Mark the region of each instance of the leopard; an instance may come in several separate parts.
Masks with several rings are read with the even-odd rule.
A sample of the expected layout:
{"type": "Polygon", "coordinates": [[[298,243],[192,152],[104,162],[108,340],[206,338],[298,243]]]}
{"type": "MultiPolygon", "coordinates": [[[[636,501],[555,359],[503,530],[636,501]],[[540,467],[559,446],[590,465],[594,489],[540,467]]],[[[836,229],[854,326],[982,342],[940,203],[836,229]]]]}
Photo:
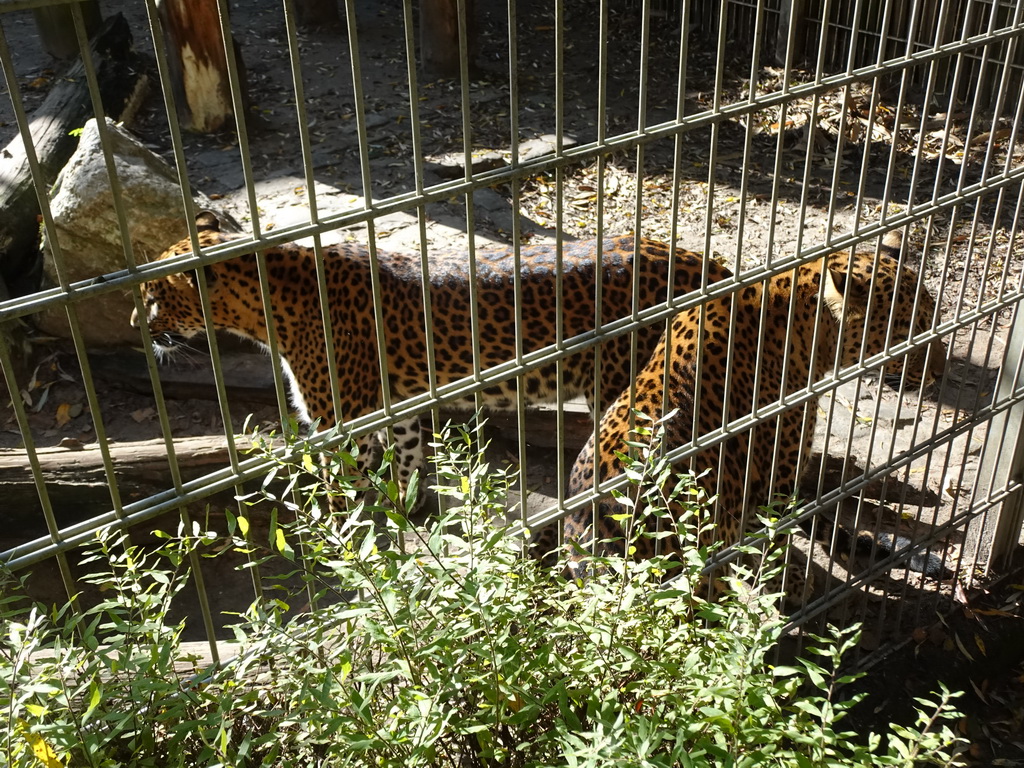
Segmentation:
{"type": "MultiPolygon", "coordinates": [[[[323,431],[382,409],[386,392],[392,403],[431,391],[431,370],[437,387],[468,379],[475,371],[489,369],[596,329],[598,317],[602,326],[730,276],[725,266],[652,239],[618,236],[562,243],[560,256],[555,244],[522,244],[518,263],[511,245],[478,248],[472,273],[467,252],[456,249],[430,251],[424,277],[420,253],[376,252],[354,242],[322,248],[327,308],[333,340],[333,361],[328,356],[314,248],[288,243],[263,249],[276,342],[299,420],[323,431]],[[384,366],[378,357],[378,321],[383,331],[384,366]],[[425,293],[429,298],[431,346],[427,336],[425,293]],[[380,318],[374,315],[374,290],[380,294],[380,318]],[[338,377],[336,394],[332,394],[331,367],[338,377]]],[[[529,364],[526,370],[483,385],[478,398],[485,410],[516,409],[518,391],[529,406],[582,397],[593,411],[604,412],[655,348],[664,322],[636,330],[635,362],[631,364],[631,334],[609,334],[601,342],[600,360],[589,347],[565,356],[561,366],[551,358],[529,364]]],[[[257,255],[256,250],[201,267],[209,295],[212,326],[266,347],[269,342],[266,312],[261,299],[257,255]]],[[[145,318],[157,352],[164,357],[183,347],[205,330],[197,269],[145,282],[141,290],[145,318]]],[[[425,469],[429,433],[414,415],[393,425],[394,467],[401,495],[406,492],[414,474],[425,469]]],[[[199,246],[204,249],[232,240],[215,214],[205,211],[195,218],[199,246]]],[[[354,435],[360,472],[367,470],[376,434],[354,435]]],[[[188,237],[164,250],[158,261],[194,252],[188,237]]],[[[131,326],[140,326],[139,313],[132,312],[131,326]]]]}
{"type": "MultiPolygon", "coordinates": [[[[722,429],[724,425],[780,403],[837,368],[844,368],[931,329],[937,304],[912,269],[903,262],[901,233],[890,232],[874,247],[834,252],[676,314],[631,389],[624,391],[607,410],[571,468],[568,485],[569,496],[585,493],[623,473],[628,440],[658,451],[687,446],[722,429]],[[656,427],[636,432],[638,414],[661,420],[656,427]]],[[[697,545],[726,548],[747,538],[759,525],[758,513],[793,496],[811,451],[818,409],[816,399],[783,408],[776,418],[737,431],[695,452],[688,461],[697,489],[708,501],[698,523],[697,545]]],[[[614,498],[604,498],[567,515],[562,522],[569,576],[585,574],[588,553],[623,555],[628,546],[635,558],[649,559],[659,552],[671,563],[682,556],[682,538],[673,534],[627,536],[627,508],[614,498]]],[[[913,346],[905,356],[884,366],[885,383],[908,388],[927,387],[940,376],[946,360],[944,344],[938,339],[913,346]]],[[[768,585],[783,592],[788,607],[802,606],[813,590],[813,572],[797,554],[768,585]]],[[[722,594],[727,578],[719,577],[698,587],[705,596],[722,594]]],[[[671,502],[669,519],[681,517],[682,505],[671,502]]],[[[550,529],[535,544],[550,548],[550,529]]],[[[681,569],[669,565],[666,578],[681,569]]]]}

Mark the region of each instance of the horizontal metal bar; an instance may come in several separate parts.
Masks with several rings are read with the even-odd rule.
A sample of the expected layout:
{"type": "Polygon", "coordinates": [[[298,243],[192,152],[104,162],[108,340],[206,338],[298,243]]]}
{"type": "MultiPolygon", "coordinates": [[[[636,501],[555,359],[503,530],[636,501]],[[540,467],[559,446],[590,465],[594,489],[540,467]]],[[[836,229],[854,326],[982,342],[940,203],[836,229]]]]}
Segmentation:
{"type": "MultiPolygon", "coordinates": [[[[135,271],[123,270],[71,284],[66,295],[57,288],[0,303],[0,322],[36,312],[71,301],[84,299],[177,272],[184,268],[214,263],[251,250],[270,247],[328,231],[345,228],[393,213],[411,209],[514,179],[524,179],[547,171],[588,160],[610,152],[629,149],[663,138],[676,136],[695,129],[785,103],[797,98],[824,93],[882,72],[876,65],[821,79],[820,83],[799,84],[789,89],[724,107],[718,112],[701,112],[639,131],[626,132],[605,140],[567,149],[559,156],[479,174],[468,180],[463,179],[431,186],[420,192],[413,190],[358,209],[323,217],[320,223],[301,224],[264,233],[256,240],[247,238],[217,247],[192,262],[189,257],[141,265],[135,271]]],[[[1013,171],[1009,170],[935,199],[925,206],[915,207],[912,217],[890,219],[889,223],[919,220],[932,213],[1024,179],[1024,166],[1013,171]]],[[[1024,35],[1023,25],[981,40],[973,38],[961,43],[949,44],[954,52],[990,41],[1024,35]]],[[[914,56],[891,61],[894,71],[935,58],[929,50],[929,58],[922,60],[914,56]]]]}
{"type": "MultiPolygon", "coordinates": [[[[135,270],[123,270],[71,284],[67,294],[56,288],[0,303],[0,323],[50,308],[133,287],[143,281],[155,280],[181,271],[224,261],[236,256],[272,247],[324,232],[324,227],[302,224],[266,233],[257,240],[242,238],[204,250],[201,256],[188,255],[142,265],[135,270]]],[[[861,228],[857,235],[843,235],[804,253],[773,261],[771,271],[760,267],[743,274],[743,280],[749,275],[759,275],[753,282],[759,281],[764,275],[778,274],[830,252],[854,246],[888,232],[925,219],[952,206],[969,202],[985,194],[1024,182],[1024,166],[1001,173],[914,207],[912,212],[888,217],[885,224],[861,228]]],[[[332,228],[348,227],[355,223],[362,223],[401,209],[395,197],[386,203],[324,219],[333,220],[332,228]]],[[[470,184],[459,181],[456,186],[468,188],[470,184]]],[[[414,208],[422,202],[416,198],[414,208]]]]}
{"type": "MultiPolygon", "coordinates": [[[[364,434],[378,430],[399,419],[424,412],[435,405],[469,398],[478,391],[550,362],[555,351],[566,357],[635,329],[638,325],[663,321],[682,309],[696,306],[712,298],[728,295],[766,278],[768,272],[780,272],[832,251],[831,247],[814,249],[806,259],[779,260],[777,269],[757,268],[739,277],[712,284],[706,293],[693,292],[671,307],[664,305],[640,312],[636,321],[626,318],[609,323],[600,331],[589,332],[525,355],[520,363],[510,361],[494,367],[477,376],[439,387],[436,398],[427,393],[411,398],[393,406],[390,416],[377,411],[346,423],[350,434],[364,434]]],[[[1018,292],[1005,295],[961,315],[958,320],[938,324],[934,330],[920,335],[913,341],[894,345],[888,353],[879,353],[751,415],[746,415],[701,438],[700,444],[675,448],[668,456],[679,459],[727,439],[732,434],[769,419],[860,377],[864,371],[898,358],[909,350],[923,347],[1021,301],[1024,295],[1018,292]]],[[[181,495],[168,491],[124,508],[125,522],[134,524],[179,507],[183,503],[202,498],[266,474],[276,464],[268,460],[251,459],[240,463],[237,473],[227,469],[185,484],[181,495]]],[[[80,544],[98,527],[117,523],[116,517],[110,513],[97,519],[62,530],[62,544],[27,554],[38,541],[0,553],[0,560],[8,559],[10,568],[22,568],[58,551],[64,551],[80,544]]],[[[624,487],[629,480],[622,476],[567,503],[563,509],[549,508],[529,518],[527,524],[533,527],[558,519],[568,511],[592,502],[614,488],[624,487]]],[[[342,434],[331,440],[324,436],[313,437],[312,445],[330,447],[348,438],[342,434]]],[[[977,417],[963,424],[978,423],[1005,409],[992,410],[991,404],[977,412],[977,417]]],[[[855,244],[877,237],[879,229],[863,236],[841,240],[855,244]]],[[[1020,394],[1012,402],[1024,399],[1020,394]]]]}

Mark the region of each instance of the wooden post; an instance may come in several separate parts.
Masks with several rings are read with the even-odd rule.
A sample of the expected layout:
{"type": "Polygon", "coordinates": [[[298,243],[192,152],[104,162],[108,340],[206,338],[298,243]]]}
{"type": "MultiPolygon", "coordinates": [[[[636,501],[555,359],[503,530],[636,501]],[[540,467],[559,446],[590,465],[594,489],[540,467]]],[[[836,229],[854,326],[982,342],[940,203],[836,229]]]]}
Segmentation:
{"type": "MultiPolygon", "coordinates": [[[[70,6],[54,5],[33,9],[33,14],[44,50],[53,57],[62,60],[75,58],[80,52],[70,6]]],[[[102,18],[97,0],[87,0],[79,4],[85,24],[87,37],[92,37],[102,22],[102,18]]]]}
{"type": "MultiPolygon", "coordinates": [[[[225,48],[220,25],[217,0],[159,0],[157,5],[166,40],[167,54],[179,119],[184,129],[200,133],[213,133],[224,127],[234,115],[231,97],[225,48]]],[[[235,47],[236,61],[241,65],[241,58],[235,47]]],[[[245,71],[239,65],[239,76],[245,71]]]]}
{"type": "MultiPolygon", "coordinates": [[[[458,0],[420,0],[420,42],[422,57],[422,65],[424,72],[435,77],[458,78],[460,73],[460,58],[458,0]]],[[[475,60],[478,47],[475,13],[475,0],[464,0],[466,18],[467,40],[470,71],[475,70],[475,60]]]]}
{"type": "MultiPolygon", "coordinates": [[[[806,16],[805,0],[782,0],[779,16],[779,23],[774,48],[774,58],[777,65],[783,67],[790,65],[802,53],[804,44],[803,35],[804,20],[806,16]],[[792,25],[792,36],[790,33],[792,25]]],[[[824,34],[827,18],[822,23],[822,34],[824,34]]]]}
{"type": "MultiPolygon", "coordinates": [[[[1000,411],[992,420],[981,451],[974,498],[982,500],[995,497],[1005,488],[1020,484],[1024,476],[1024,404],[1018,403],[1008,409],[1000,411]]],[[[998,515],[986,514],[968,528],[964,552],[981,552],[984,559],[985,573],[1004,572],[1009,568],[1014,554],[1024,540],[1024,494],[1019,486],[996,507],[998,515]],[[989,548],[986,556],[985,547],[989,548]]],[[[1024,351],[1024,313],[1018,309],[1008,339],[996,385],[993,403],[1000,403],[1010,399],[1024,384],[1024,366],[1021,361],[1024,351]]]]}
{"type": "Polygon", "coordinates": [[[298,25],[303,29],[313,31],[327,29],[341,29],[337,0],[294,0],[294,7],[298,25]]]}

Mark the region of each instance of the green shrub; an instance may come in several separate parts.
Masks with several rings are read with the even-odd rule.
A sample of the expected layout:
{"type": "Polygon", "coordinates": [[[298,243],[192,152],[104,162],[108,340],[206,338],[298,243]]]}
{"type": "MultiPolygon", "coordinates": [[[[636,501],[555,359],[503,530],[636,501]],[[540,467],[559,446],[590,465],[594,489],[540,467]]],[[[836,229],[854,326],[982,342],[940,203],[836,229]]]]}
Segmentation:
{"type": "MultiPolygon", "coordinates": [[[[695,547],[677,588],[660,588],[661,563],[606,559],[586,582],[567,583],[521,555],[521,545],[494,522],[505,515],[506,478],[484,465],[470,433],[455,429],[438,453],[446,509],[422,540],[403,514],[389,509],[380,525],[371,519],[385,510],[359,502],[349,517],[332,517],[310,491],[322,488],[312,451],[298,444],[296,462],[281,462],[277,475],[290,478],[286,496],[305,500],[294,525],[273,524],[267,545],[246,541],[246,519],[234,519],[227,537],[203,531],[180,531],[152,554],[110,535],[97,538],[90,581],[103,587],[104,602],[84,611],[24,606],[13,580],[7,585],[0,662],[0,698],[7,725],[0,756],[10,766],[492,766],[770,766],[953,765],[957,740],[944,722],[955,716],[945,692],[924,707],[918,724],[860,740],[841,730],[841,718],[854,702],[839,700],[836,689],[852,677],[836,675],[842,653],[856,641],[856,632],[833,630],[814,650],[824,661],[774,669],[767,660],[783,629],[772,596],[729,597],[708,604],[691,592],[707,556],[695,547]],[[237,619],[238,656],[189,679],[174,672],[182,627],[165,623],[168,605],[187,577],[190,551],[211,555],[229,543],[261,557],[293,560],[295,572],[237,619]],[[311,596],[317,609],[293,615],[311,596]],[[288,589],[298,575],[306,588],[288,589]]],[[[664,509],[658,483],[668,468],[648,459],[632,467],[639,485],[631,503],[648,515],[664,509]]],[[[691,537],[699,507],[687,501],[691,515],[680,527],[691,537]]],[[[383,474],[373,481],[384,497],[396,495],[383,474]]],[[[693,496],[693,485],[683,480],[679,493],[693,496]]],[[[353,466],[347,454],[338,466],[353,466]]]]}

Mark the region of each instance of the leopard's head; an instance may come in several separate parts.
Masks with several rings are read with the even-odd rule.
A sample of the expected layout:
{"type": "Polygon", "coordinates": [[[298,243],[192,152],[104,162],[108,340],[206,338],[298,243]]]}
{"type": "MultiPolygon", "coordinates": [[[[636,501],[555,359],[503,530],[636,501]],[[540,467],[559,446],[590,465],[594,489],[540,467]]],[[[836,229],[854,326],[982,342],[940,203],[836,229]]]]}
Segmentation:
{"type": "MultiPolygon", "coordinates": [[[[901,239],[898,233],[889,233],[883,241],[877,261],[872,249],[866,248],[851,255],[845,252],[829,255],[825,272],[825,300],[836,320],[842,323],[841,366],[849,366],[864,358],[876,355],[931,329],[936,311],[936,302],[913,270],[901,263],[901,239]]],[[[901,380],[909,388],[926,387],[943,373],[946,353],[945,346],[938,339],[914,348],[903,357],[885,364],[885,380],[890,386],[898,387],[901,380]]]]}
{"type": "MultiPolygon", "coordinates": [[[[141,288],[143,303],[146,313],[148,327],[153,339],[154,347],[158,354],[165,354],[180,348],[192,337],[205,331],[200,294],[198,285],[199,279],[196,269],[145,282],[141,288]]],[[[204,248],[224,242],[230,238],[221,232],[219,219],[213,213],[203,212],[196,217],[199,245],[204,248]]],[[[164,251],[157,260],[164,260],[193,252],[191,239],[185,238],[164,251]]],[[[215,283],[215,271],[210,267],[203,267],[208,287],[215,283]]],[[[132,327],[139,328],[141,321],[137,310],[133,310],[130,321],[132,327]]]]}

